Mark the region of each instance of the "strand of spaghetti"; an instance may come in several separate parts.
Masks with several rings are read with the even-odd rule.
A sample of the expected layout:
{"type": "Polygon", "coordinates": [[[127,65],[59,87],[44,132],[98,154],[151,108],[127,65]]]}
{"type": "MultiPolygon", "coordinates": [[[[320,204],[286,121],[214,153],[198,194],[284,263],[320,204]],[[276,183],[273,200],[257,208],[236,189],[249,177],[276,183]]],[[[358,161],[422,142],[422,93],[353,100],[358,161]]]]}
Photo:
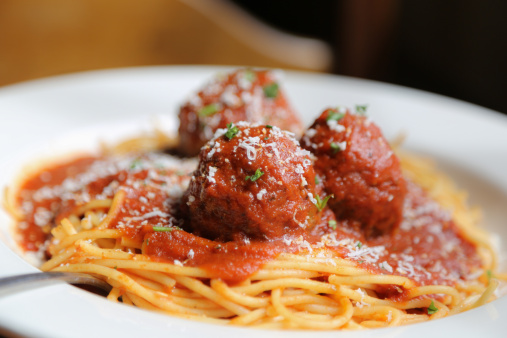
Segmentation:
{"type": "Polygon", "coordinates": [[[251,276],[251,279],[256,280],[274,279],[281,278],[314,278],[322,276],[321,272],[315,271],[305,271],[293,269],[285,270],[279,270],[271,269],[267,270],[263,269],[258,271],[251,276]]]}
{"type": "MultiPolygon", "coordinates": [[[[293,304],[292,308],[300,312],[305,312],[309,314],[328,315],[337,315],[341,313],[343,311],[335,304],[331,305],[315,304],[293,304]]],[[[286,306],[288,305],[283,301],[283,296],[281,299],[281,303],[286,306]]]]}
{"type": "Polygon", "coordinates": [[[486,287],[482,284],[478,283],[470,283],[470,282],[466,284],[462,283],[457,283],[456,288],[461,292],[462,292],[470,294],[472,293],[481,294],[485,291],[486,287]]]}
{"type": "Polygon", "coordinates": [[[130,270],[126,270],[121,272],[123,272],[123,273],[132,279],[137,283],[144,287],[149,289],[153,291],[164,292],[164,286],[156,282],[149,279],[146,279],[130,272],[130,270]]]}
{"type": "Polygon", "coordinates": [[[120,297],[121,292],[120,288],[113,287],[109,293],[107,297],[108,300],[114,302],[118,302],[118,298],[120,297]]]}
{"type": "Polygon", "coordinates": [[[362,304],[375,305],[387,306],[394,307],[400,309],[411,309],[425,307],[429,307],[431,300],[429,299],[414,299],[407,301],[399,302],[383,299],[376,298],[368,295],[348,288],[344,286],[337,285],[337,290],[335,294],[337,296],[341,296],[346,297],[362,304]]]}
{"type": "Polygon", "coordinates": [[[217,279],[213,279],[210,283],[211,287],[216,291],[226,298],[241,305],[248,307],[255,308],[264,307],[269,304],[269,298],[265,298],[253,297],[243,294],[236,292],[232,289],[225,283],[222,281],[217,279]]]}
{"type": "Polygon", "coordinates": [[[95,199],[83,205],[78,206],[70,213],[77,215],[82,215],[86,213],[86,212],[90,210],[101,209],[107,209],[111,208],[113,201],[114,200],[108,199],[95,199]]]}
{"type": "Polygon", "coordinates": [[[341,276],[331,275],[328,279],[330,283],[338,285],[347,285],[370,284],[389,284],[400,285],[406,289],[410,289],[415,287],[415,283],[408,278],[400,276],[392,275],[381,275],[367,274],[369,275],[347,276],[345,277],[341,276]]]}
{"type": "Polygon", "coordinates": [[[187,298],[191,299],[193,298],[198,299],[202,299],[204,298],[200,295],[190,290],[176,287],[178,288],[172,288],[170,295],[171,293],[171,296],[175,296],[183,298],[187,298]]]}
{"type": "MultiPolygon", "coordinates": [[[[136,293],[126,292],[126,296],[128,296],[124,298],[128,298],[133,304],[134,305],[140,308],[149,310],[157,312],[161,312],[163,311],[159,308],[153,305],[141,297],[135,294],[136,293]]],[[[122,299],[123,301],[123,296],[122,299]]]]}
{"type": "Polygon", "coordinates": [[[134,306],[134,304],[129,296],[129,294],[127,293],[125,293],[121,295],[122,301],[122,303],[127,305],[134,306]]]}
{"type": "Polygon", "coordinates": [[[427,321],[430,319],[429,317],[425,315],[409,314],[405,314],[402,319],[402,321],[401,325],[406,325],[419,323],[427,321]]]}
{"type": "Polygon", "coordinates": [[[53,271],[60,271],[77,272],[90,273],[104,276],[106,278],[114,280],[122,285],[127,291],[137,295],[145,299],[151,303],[164,310],[175,313],[189,313],[200,314],[200,312],[195,310],[176,305],[169,301],[167,297],[143,287],[137,283],[131,278],[124,274],[114,269],[94,264],[89,263],[87,264],[74,264],[56,267],[53,271]]]}
{"type": "Polygon", "coordinates": [[[266,309],[264,308],[258,308],[260,309],[253,310],[246,314],[238,316],[230,320],[229,324],[234,325],[245,326],[253,323],[259,320],[265,316],[266,314],[266,309]]]}
{"type": "Polygon", "coordinates": [[[421,286],[410,289],[408,294],[409,298],[414,298],[422,295],[437,294],[445,294],[450,295],[452,300],[451,302],[451,306],[455,306],[462,298],[458,291],[453,287],[442,285],[430,285],[426,286],[421,286]]]}
{"type": "Polygon", "coordinates": [[[76,246],[66,248],[67,249],[62,252],[58,254],[53,256],[52,258],[41,265],[40,268],[43,271],[48,271],[68,260],[70,257],[76,253],[76,246]]]}
{"type": "Polygon", "coordinates": [[[79,249],[84,253],[89,255],[93,257],[98,257],[110,259],[125,260],[129,260],[131,259],[136,255],[116,249],[107,249],[101,248],[89,243],[82,241],[75,243],[79,249]]]}
{"type": "Polygon", "coordinates": [[[383,314],[386,320],[387,326],[395,326],[399,325],[401,321],[404,314],[402,311],[395,307],[387,306],[369,306],[365,307],[354,307],[354,317],[370,317],[373,315],[378,315],[383,314]]]}
{"type": "MultiPolygon", "coordinates": [[[[221,307],[216,303],[206,298],[201,297],[199,298],[189,298],[179,297],[171,295],[171,298],[174,303],[180,305],[187,307],[205,309],[217,309],[221,307]]],[[[228,311],[230,315],[234,315],[232,312],[228,311]]]]}
{"type": "Polygon", "coordinates": [[[352,305],[345,297],[341,303],[340,303],[344,310],[342,315],[338,315],[326,321],[320,321],[316,319],[320,317],[312,316],[312,319],[309,319],[304,316],[295,314],[290,311],[281,303],[280,298],[282,293],[280,288],[276,288],[271,292],[272,303],[277,312],[290,322],[297,323],[297,326],[312,329],[335,329],[344,325],[352,317],[353,311],[352,305]]]}
{"type": "Polygon", "coordinates": [[[263,269],[297,269],[313,271],[324,272],[333,274],[346,275],[357,275],[364,274],[364,270],[355,267],[345,266],[334,266],[329,264],[307,262],[297,261],[284,260],[284,261],[275,260],[269,262],[264,265],[263,269]]]}
{"type": "Polygon", "coordinates": [[[449,309],[446,305],[441,302],[437,300],[433,300],[433,305],[439,310],[434,313],[430,315],[431,320],[445,317],[449,314],[449,309]]]}
{"type": "Polygon", "coordinates": [[[54,248],[55,252],[58,252],[64,248],[71,245],[78,240],[83,239],[88,239],[109,238],[113,238],[113,239],[121,237],[122,233],[118,230],[110,229],[106,229],[102,230],[90,230],[84,231],[68,237],[61,241],[60,243],[56,244],[54,248]]]}
{"type": "Polygon", "coordinates": [[[115,195],[111,204],[111,206],[105,218],[101,221],[97,227],[97,229],[105,229],[109,227],[109,225],[112,221],[118,214],[120,212],[121,206],[126,196],[126,192],[123,190],[119,190],[115,195]]]}
{"type": "Polygon", "coordinates": [[[130,271],[135,274],[145,278],[153,280],[164,286],[166,288],[172,288],[176,285],[176,281],[172,278],[163,273],[152,271],[140,269],[131,269],[130,271]]]}
{"type": "Polygon", "coordinates": [[[123,269],[138,269],[162,272],[174,275],[203,278],[210,278],[209,273],[200,268],[179,266],[169,263],[162,263],[146,261],[147,258],[142,255],[136,255],[130,260],[102,259],[98,259],[94,260],[94,264],[110,267],[115,267],[123,269]]]}
{"type": "Polygon", "coordinates": [[[77,232],[74,227],[74,225],[69,221],[70,220],[66,218],[62,220],[60,224],[62,228],[67,236],[75,235],[77,232]]]}
{"type": "Polygon", "coordinates": [[[285,305],[291,305],[312,304],[321,305],[332,306],[336,305],[336,301],[328,296],[314,294],[312,293],[305,293],[297,295],[286,294],[285,289],[281,298],[281,302],[285,305]]]}
{"type": "MultiPolygon", "coordinates": [[[[319,257],[308,255],[301,255],[286,253],[282,253],[276,258],[279,260],[286,260],[303,262],[322,263],[324,262],[333,265],[332,261],[337,265],[357,268],[357,263],[338,257],[319,257]]],[[[326,254],[326,250],[319,251],[326,254]]]]}
{"type": "Polygon", "coordinates": [[[232,287],[232,290],[241,293],[252,296],[252,295],[256,295],[266,291],[281,287],[291,287],[305,289],[310,290],[316,293],[324,293],[331,294],[336,292],[336,286],[323,282],[311,280],[307,280],[294,278],[281,278],[281,279],[261,281],[247,286],[240,286],[232,287]]]}
{"type": "Polygon", "coordinates": [[[484,304],[487,303],[490,298],[493,294],[497,287],[498,287],[499,283],[496,279],[491,279],[488,286],[484,292],[479,298],[472,306],[471,308],[475,308],[476,307],[484,304]]]}
{"type": "Polygon", "coordinates": [[[249,310],[240,305],[234,303],[228,300],[215,291],[211,288],[205,285],[201,282],[195,279],[184,276],[174,276],[175,280],[180,284],[195,292],[200,294],[204,297],[209,299],[238,315],[248,314],[249,310]]]}

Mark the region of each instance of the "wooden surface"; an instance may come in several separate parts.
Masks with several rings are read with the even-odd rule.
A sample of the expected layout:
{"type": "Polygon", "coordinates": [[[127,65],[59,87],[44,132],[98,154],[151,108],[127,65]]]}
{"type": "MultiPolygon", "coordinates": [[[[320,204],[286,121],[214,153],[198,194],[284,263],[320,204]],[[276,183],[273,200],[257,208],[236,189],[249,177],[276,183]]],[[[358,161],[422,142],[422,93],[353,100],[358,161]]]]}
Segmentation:
{"type": "Polygon", "coordinates": [[[331,51],[325,44],[319,41],[291,36],[275,30],[261,23],[238,8],[223,0],[53,0],[0,0],[0,86],[30,79],[85,70],[146,65],[173,64],[217,64],[262,66],[321,71],[331,70],[331,51]]]}

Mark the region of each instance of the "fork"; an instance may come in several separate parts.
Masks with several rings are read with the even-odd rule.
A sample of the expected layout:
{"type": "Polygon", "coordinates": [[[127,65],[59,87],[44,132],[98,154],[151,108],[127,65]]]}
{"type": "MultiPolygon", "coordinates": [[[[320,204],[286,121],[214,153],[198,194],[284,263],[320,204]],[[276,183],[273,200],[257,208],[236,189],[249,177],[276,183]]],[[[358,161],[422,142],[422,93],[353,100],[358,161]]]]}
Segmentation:
{"type": "Polygon", "coordinates": [[[111,291],[111,286],[102,280],[88,274],[67,272],[39,272],[33,273],[0,278],[0,297],[17,292],[39,287],[56,284],[60,282],[66,282],[70,284],[84,286],[90,286],[101,290],[107,292],[111,291]]]}

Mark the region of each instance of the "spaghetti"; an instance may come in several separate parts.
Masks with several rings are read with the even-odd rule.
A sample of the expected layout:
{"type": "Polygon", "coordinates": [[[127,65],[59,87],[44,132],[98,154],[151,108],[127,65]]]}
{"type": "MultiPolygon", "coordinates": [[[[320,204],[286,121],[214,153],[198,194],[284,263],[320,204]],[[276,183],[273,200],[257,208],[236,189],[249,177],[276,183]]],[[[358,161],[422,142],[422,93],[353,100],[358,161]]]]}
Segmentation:
{"type": "Polygon", "coordinates": [[[372,328],[410,324],[443,317],[473,308],[491,300],[498,281],[489,273],[495,269],[495,254],[488,243],[486,235],[476,225],[479,213],[466,207],[463,194],[455,189],[447,178],[433,169],[426,161],[407,155],[401,156],[405,174],[417,184],[423,186],[438,203],[454,210],[453,218],[459,227],[459,236],[454,237],[472,248],[468,255],[472,262],[468,277],[429,272],[421,267],[409,266],[410,258],[395,270],[386,257],[393,252],[384,253],[376,243],[365,240],[359,247],[355,238],[348,240],[325,236],[318,242],[285,243],[284,249],[256,257],[258,262],[252,262],[248,252],[240,251],[245,262],[253,266],[241,275],[239,281],[217,270],[214,261],[191,262],[201,254],[202,246],[213,245],[212,252],[227,248],[228,243],[217,244],[211,241],[185,247],[186,259],[165,259],[153,254],[150,245],[162,240],[168,245],[189,245],[190,241],[165,201],[180,197],[190,178],[188,174],[195,164],[192,160],[182,161],[163,154],[148,153],[140,155],[126,155],[77,160],[43,171],[25,182],[7,201],[15,201],[7,206],[13,216],[17,216],[17,229],[21,244],[26,248],[32,243],[34,249],[47,250],[51,258],[41,265],[42,271],[64,271],[89,273],[105,280],[114,287],[107,298],[112,301],[186,318],[224,324],[269,328],[315,329],[319,330],[372,328]],[[52,239],[43,242],[44,223],[57,225],[51,231],[52,239]],[[141,213],[149,204],[152,211],[141,213]]]}
{"type": "Polygon", "coordinates": [[[192,97],[180,109],[179,143],[159,132],[151,137],[138,137],[106,150],[98,157],[82,157],[41,170],[24,178],[22,184],[6,193],[6,206],[15,220],[17,241],[25,251],[40,256],[42,271],[67,271],[93,274],[109,283],[113,287],[107,298],[112,301],[186,318],[218,323],[253,327],[326,330],[372,328],[403,325],[440,318],[479,306],[493,299],[500,275],[495,272],[497,259],[487,234],[478,227],[479,212],[466,206],[465,195],[427,161],[407,154],[396,156],[379,129],[364,114],[367,106],[357,106],[354,113],[343,107],[326,109],[297,141],[302,125],[279,85],[277,77],[270,72],[242,69],[220,77],[192,97]],[[200,157],[183,159],[156,151],[169,148],[179,155],[200,157]],[[265,122],[253,124],[241,120],[265,122]]]}

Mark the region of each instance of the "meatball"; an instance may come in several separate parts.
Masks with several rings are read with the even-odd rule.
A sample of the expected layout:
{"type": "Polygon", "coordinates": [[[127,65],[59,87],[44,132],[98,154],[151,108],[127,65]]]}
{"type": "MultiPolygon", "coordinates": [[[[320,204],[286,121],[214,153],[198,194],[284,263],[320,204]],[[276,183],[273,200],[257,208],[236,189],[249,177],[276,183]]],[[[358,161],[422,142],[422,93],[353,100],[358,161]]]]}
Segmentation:
{"type": "Polygon", "coordinates": [[[391,232],[401,221],[404,198],[406,191],[406,186],[398,159],[383,136],[379,128],[367,118],[359,114],[352,114],[346,108],[326,109],[302,137],[301,143],[302,147],[312,152],[316,157],[314,166],[317,173],[323,179],[326,192],[335,196],[327,202],[339,220],[350,220],[351,225],[364,233],[365,237],[373,237],[391,232]]]}
{"type": "Polygon", "coordinates": [[[183,212],[186,219],[186,230],[205,238],[223,241],[253,239],[261,241],[289,236],[299,236],[312,229],[320,220],[320,211],[323,207],[321,198],[315,188],[315,176],[310,152],[302,149],[293,134],[270,125],[251,125],[246,122],[240,122],[236,125],[230,124],[227,129],[219,129],[212,140],[199,153],[199,164],[183,197],[183,212]]]}
{"type": "Polygon", "coordinates": [[[263,123],[277,126],[284,130],[288,130],[300,135],[303,130],[301,122],[296,113],[289,104],[280,86],[275,72],[269,71],[258,71],[247,69],[242,69],[217,78],[198,93],[192,97],[180,108],[179,117],[180,122],[179,129],[180,144],[178,149],[183,155],[194,156],[198,154],[201,147],[212,138],[215,131],[220,128],[225,128],[228,123],[243,121],[263,123]]]}

